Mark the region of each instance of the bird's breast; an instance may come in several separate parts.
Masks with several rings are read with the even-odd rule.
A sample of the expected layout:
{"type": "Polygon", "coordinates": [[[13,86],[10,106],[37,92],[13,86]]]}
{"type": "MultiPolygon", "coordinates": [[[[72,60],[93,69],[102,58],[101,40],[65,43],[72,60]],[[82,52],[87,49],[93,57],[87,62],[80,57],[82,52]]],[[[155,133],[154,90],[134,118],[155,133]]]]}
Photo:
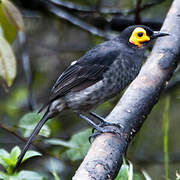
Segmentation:
{"type": "MultiPolygon", "coordinates": [[[[76,111],[86,111],[91,109],[95,106],[111,98],[122,91],[137,75],[141,67],[141,63],[134,63],[133,61],[129,61],[129,59],[122,59],[121,57],[116,59],[106,72],[104,73],[103,78],[103,79],[99,81],[95,84],[89,87],[78,92],[71,92],[67,94],[65,98],[66,98],[67,106],[71,109],[75,110],[76,111]]],[[[140,62],[142,61],[137,61],[140,62]]]]}
{"type": "Polygon", "coordinates": [[[106,88],[107,89],[112,91],[112,93],[114,93],[122,91],[137,75],[141,67],[141,63],[139,63],[140,61],[138,63],[134,63],[134,62],[124,58],[125,59],[119,58],[121,59],[117,59],[110,67],[108,71],[104,74],[103,81],[106,88]]]}

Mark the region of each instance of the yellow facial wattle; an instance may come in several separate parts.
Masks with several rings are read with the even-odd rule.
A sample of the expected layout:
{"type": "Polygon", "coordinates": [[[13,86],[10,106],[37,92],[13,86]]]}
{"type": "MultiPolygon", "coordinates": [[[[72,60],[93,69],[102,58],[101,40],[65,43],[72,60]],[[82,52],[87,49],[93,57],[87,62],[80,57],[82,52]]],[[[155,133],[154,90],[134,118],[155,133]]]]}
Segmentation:
{"type": "Polygon", "coordinates": [[[129,38],[129,42],[139,47],[140,48],[142,44],[143,43],[151,40],[150,39],[150,38],[147,34],[145,30],[146,29],[144,29],[140,27],[136,27],[138,28],[135,28],[131,35],[130,40],[129,38]]]}

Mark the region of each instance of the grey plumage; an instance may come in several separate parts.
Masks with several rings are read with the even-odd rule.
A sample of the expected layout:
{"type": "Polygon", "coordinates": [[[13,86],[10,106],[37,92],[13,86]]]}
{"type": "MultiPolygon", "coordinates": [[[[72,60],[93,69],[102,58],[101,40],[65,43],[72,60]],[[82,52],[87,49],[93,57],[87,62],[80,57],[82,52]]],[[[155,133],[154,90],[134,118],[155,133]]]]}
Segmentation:
{"type": "Polygon", "coordinates": [[[69,108],[75,111],[87,111],[91,109],[95,106],[104,102],[123,90],[137,75],[140,69],[142,64],[143,56],[144,49],[138,50],[135,48],[131,48],[129,47],[125,44],[121,44],[121,43],[117,41],[111,40],[111,41],[104,43],[106,47],[110,42],[117,51],[118,49],[118,54],[115,61],[113,62],[107,71],[103,74],[103,78],[99,81],[93,85],[80,91],[76,92],[70,92],[66,94],[63,98],[64,102],[66,103],[65,107],[69,108]],[[122,51],[122,49],[126,49],[126,51],[122,51]]]}

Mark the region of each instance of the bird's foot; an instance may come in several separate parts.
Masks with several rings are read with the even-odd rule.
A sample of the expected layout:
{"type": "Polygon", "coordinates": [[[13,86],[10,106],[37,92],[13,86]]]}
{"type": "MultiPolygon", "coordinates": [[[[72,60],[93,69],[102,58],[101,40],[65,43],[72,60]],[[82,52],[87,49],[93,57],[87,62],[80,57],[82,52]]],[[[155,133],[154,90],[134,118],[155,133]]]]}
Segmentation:
{"type": "MultiPolygon", "coordinates": [[[[121,127],[122,129],[122,125],[121,125],[114,123],[108,122],[105,120],[106,119],[97,114],[93,112],[90,112],[89,114],[97,119],[101,122],[98,126],[101,127],[110,126],[114,126],[120,129],[121,127]]],[[[94,128],[92,129],[92,133],[96,132],[94,131],[98,129],[94,128]]]]}
{"type": "Polygon", "coordinates": [[[95,138],[99,135],[103,133],[108,133],[119,134],[120,136],[120,129],[123,128],[121,125],[115,123],[111,123],[106,121],[105,120],[104,118],[98,115],[93,112],[90,112],[89,114],[99,120],[101,122],[98,124],[94,123],[92,120],[82,114],[79,114],[80,118],[84,119],[84,120],[90,124],[93,128],[93,134],[89,137],[89,141],[91,144],[91,140],[95,138]],[[96,132],[94,132],[95,131],[96,129],[96,132]]]}
{"type": "Polygon", "coordinates": [[[103,133],[108,133],[119,134],[117,135],[121,136],[120,129],[121,128],[123,127],[119,125],[114,123],[106,123],[102,124],[102,122],[99,126],[100,130],[98,128],[98,130],[94,128],[95,129],[93,133],[91,133],[93,134],[89,136],[89,142],[91,143],[95,138],[103,133]]]}
{"type": "Polygon", "coordinates": [[[95,128],[93,128],[92,133],[93,134],[89,137],[89,141],[90,143],[92,138],[93,139],[95,138],[102,133],[108,133],[119,134],[120,136],[120,129],[124,127],[123,126],[119,124],[108,122],[102,117],[97,114],[93,112],[90,112],[89,114],[97,119],[101,122],[98,126],[101,127],[101,131],[100,131],[95,128]],[[107,126],[112,126],[110,127],[107,126]],[[96,130],[97,132],[94,131],[96,130]]]}

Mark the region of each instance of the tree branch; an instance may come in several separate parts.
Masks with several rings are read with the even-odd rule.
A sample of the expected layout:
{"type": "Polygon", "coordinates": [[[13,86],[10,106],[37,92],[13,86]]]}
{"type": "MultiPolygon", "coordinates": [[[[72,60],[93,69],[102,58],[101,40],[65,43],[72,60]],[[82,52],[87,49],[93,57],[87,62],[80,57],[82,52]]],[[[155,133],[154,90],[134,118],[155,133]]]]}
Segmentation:
{"type": "Polygon", "coordinates": [[[57,7],[53,4],[47,3],[46,1],[46,6],[50,12],[61,18],[66,20],[77,26],[78,26],[83,29],[91,33],[92,34],[97,35],[106,39],[109,39],[109,35],[105,32],[85,22],[74,16],[66,11],[61,9],[57,7]]]}
{"type": "MultiPolygon", "coordinates": [[[[24,8],[32,9],[40,11],[47,11],[55,15],[60,18],[64,19],[86,31],[90,32],[92,34],[108,39],[111,37],[107,31],[107,33],[103,30],[107,27],[111,27],[111,31],[112,30],[120,31],[124,29],[128,26],[134,24],[134,19],[133,17],[129,17],[126,15],[134,14],[137,10],[136,11],[137,8],[130,9],[128,10],[109,8],[100,7],[97,12],[97,8],[94,7],[82,6],[66,1],[60,0],[31,0],[27,1],[25,0],[21,0],[21,5],[24,8]],[[107,20],[102,14],[112,14],[114,15],[111,21],[107,20]],[[98,12],[99,16],[94,16],[94,14],[97,14],[98,12]]],[[[162,24],[161,22],[154,22],[154,18],[153,20],[147,20],[142,18],[141,20],[142,24],[147,25],[156,30],[159,30],[162,24]]],[[[165,2],[162,0],[158,0],[154,2],[149,2],[141,6],[138,11],[141,12],[153,6],[160,4],[160,3],[165,2]]],[[[33,14],[26,10],[27,11],[23,11],[23,15],[28,17],[31,16],[38,16],[36,11],[33,14]]]]}
{"type": "Polygon", "coordinates": [[[136,5],[135,18],[135,24],[141,24],[141,21],[140,12],[142,0],[137,0],[136,5]]]}
{"type": "MultiPolygon", "coordinates": [[[[100,7],[98,11],[97,12],[97,8],[93,7],[77,5],[77,4],[68,1],[60,0],[47,0],[50,2],[58,6],[66,9],[72,12],[73,11],[79,12],[82,13],[92,13],[90,14],[97,13],[105,14],[122,15],[129,15],[135,13],[137,8],[135,8],[127,10],[111,8],[108,8],[100,7]]],[[[157,0],[159,1],[149,2],[148,2],[140,7],[139,6],[139,11],[143,11],[149,8],[157,5],[165,1],[163,0],[157,0]]]]}
{"type": "Polygon", "coordinates": [[[178,62],[178,58],[180,51],[180,5],[180,0],[174,0],[174,1],[170,10],[163,25],[162,30],[164,32],[168,32],[170,36],[159,38],[156,42],[152,51],[152,52],[144,66],[142,68],[137,78],[134,80],[126,91],[121,99],[113,110],[108,116],[106,120],[122,125],[124,128],[120,128],[120,136],[115,134],[107,133],[102,134],[95,139],[90,148],[84,160],[77,171],[72,180],[78,180],[83,179],[90,180],[113,179],[115,178],[122,164],[122,158],[126,153],[127,147],[131,140],[142,126],[144,121],[154,106],[157,102],[163,89],[167,83],[166,83],[171,77],[175,69],[178,62]]]}

